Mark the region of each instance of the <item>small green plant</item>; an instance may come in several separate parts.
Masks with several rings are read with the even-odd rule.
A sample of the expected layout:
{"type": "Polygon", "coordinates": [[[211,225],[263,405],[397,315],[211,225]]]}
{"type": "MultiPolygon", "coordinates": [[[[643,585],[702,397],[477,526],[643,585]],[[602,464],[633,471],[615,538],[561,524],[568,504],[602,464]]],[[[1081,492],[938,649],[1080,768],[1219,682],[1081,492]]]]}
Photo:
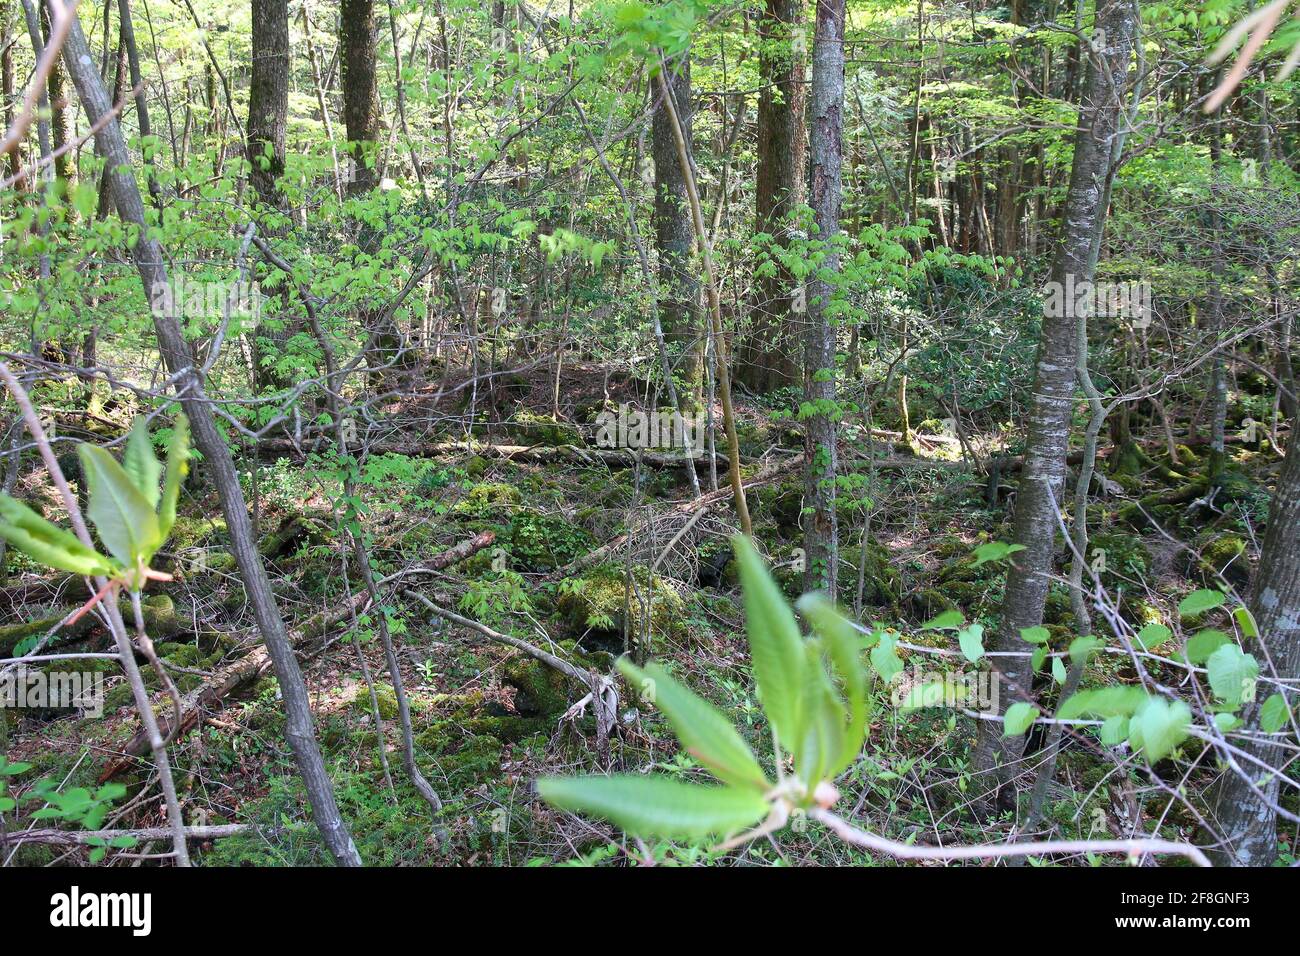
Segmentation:
{"type": "Polygon", "coordinates": [[[134,422],[121,465],[106,449],[83,443],[77,449],[88,489],[88,515],[109,555],[105,556],[12,497],[0,493],[0,537],[44,566],[87,576],[104,576],[108,583],[68,620],[75,621],[108,595],[123,587],[138,592],[150,580],[171,580],[171,576],[150,568],[150,561],[168,537],[175,521],[180,486],[188,470],[189,436],[187,419],[181,414],[171,432],[165,473],[155,454],[143,418],[134,422]]]}
{"type": "Polygon", "coordinates": [[[619,669],[636,690],[664,713],[682,745],[722,783],[721,787],[687,783],[665,776],[551,777],[537,781],[541,796],[556,807],[602,816],[638,836],[693,839],[729,834],[762,823],[725,844],[733,846],[783,827],[794,813],[831,806],[840,796],[832,781],[856,759],[865,740],[868,713],[867,674],[860,657],[862,643],[852,626],[820,595],[806,595],[797,606],[813,628],[814,637],[802,638],[794,614],[748,538],[733,539],[740,571],[755,681],[772,733],[776,755],[774,784],[738,731],[718,709],[686,688],[654,662],[643,670],[622,658],[619,669]],[[783,751],[791,757],[793,773],[786,773],[783,751]]]}
{"type": "Polygon", "coordinates": [[[7,779],[12,776],[16,776],[25,772],[31,768],[31,764],[25,763],[8,763],[7,758],[0,754],[0,813],[12,812],[16,806],[16,800],[7,794],[7,779]]]}

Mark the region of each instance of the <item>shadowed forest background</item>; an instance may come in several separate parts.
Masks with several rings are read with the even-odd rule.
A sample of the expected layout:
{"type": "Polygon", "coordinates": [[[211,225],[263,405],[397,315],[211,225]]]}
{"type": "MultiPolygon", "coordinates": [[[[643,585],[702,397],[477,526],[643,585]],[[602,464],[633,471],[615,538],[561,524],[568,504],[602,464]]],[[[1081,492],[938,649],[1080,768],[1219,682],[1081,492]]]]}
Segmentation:
{"type": "Polygon", "coordinates": [[[1300,669],[1300,471],[1295,328],[1300,219],[1300,23],[1282,0],[1255,9],[1237,0],[971,2],[263,0],[233,7],[210,0],[0,0],[0,675],[0,865],[939,865],[1295,864],[1300,811],[1296,707],[1300,669]],[[35,697],[73,675],[84,694],[35,697]]]}

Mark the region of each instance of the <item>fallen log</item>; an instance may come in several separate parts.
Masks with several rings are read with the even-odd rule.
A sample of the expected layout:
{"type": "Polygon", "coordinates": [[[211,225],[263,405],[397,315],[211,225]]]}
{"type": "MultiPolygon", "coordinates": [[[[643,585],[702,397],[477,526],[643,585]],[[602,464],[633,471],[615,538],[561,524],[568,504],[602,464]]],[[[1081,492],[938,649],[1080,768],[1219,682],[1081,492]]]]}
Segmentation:
{"type": "MultiPolygon", "coordinates": [[[[165,739],[174,739],[192,728],[202,715],[217,707],[236,691],[255,682],[271,671],[272,661],[265,647],[259,646],[253,651],[218,670],[204,684],[182,697],[179,725],[173,734],[171,712],[159,716],[159,728],[165,739]]],[[[342,607],[320,613],[289,634],[290,644],[299,656],[308,649],[308,645],[363,610],[369,601],[368,593],[362,590],[342,607]]],[[[495,532],[486,531],[435,556],[423,565],[430,570],[442,570],[488,546],[495,540],[495,532]]],[[[142,729],[127,742],[119,755],[101,773],[99,781],[103,783],[129,767],[134,759],[149,750],[148,740],[142,729]]]]}
{"type": "MultiPolygon", "coordinates": [[[[385,440],[364,446],[372,454],[399,454],[411,457],[431,458],[455,455],[476,455],[481,457],[542,463],[569,462],[592,466],[599,464],[622,468],[635,467],[639,455],[643,464],[654,467],[683,467],[689,463],[698,468],[708,466],[707,454],[692,456],[663,450],[614,448],[591,448],[572,445],[523,445],[469,442],[430,442],[385,440]]],[[[264,438],[257,443],[256,450],[259,456],[273,457],[286,456],[297,458],[317,449],[308,445],[300,446],[286,438],[264,438]]],[[[721,465],[726,465],[726,458],[719,454],[716,458],[721,465]]]]}
{"type": "MultiPolygon", "coordinates": [[[[45,649],[52,650],[72,643],[86,637],[102,626],[95,614],[86,614],[74,622],[59,628],[60,624],[76,612],[79,608],[74,605],[35,620],[0,627],[0,658],[10,657],[18,645],[28,638],[42,636],[58,628],[45,649]]],[[[164,595],[155,595],[142,602],[146,630],[155,641],[174,635],[183,628],[178,619],[171,599],[164,595]]],[[[123,613],[132,621],[130,606],[123,602],[123,613]]]]}
{"type": "MultiPolygon", "coordinates": [[[[11,846],[26,843],[35,843],[59,845],[101,845],[125,837],[131,837],[142,843],[157,840],[171,840],[175,832],[169,828],[120,829],[80,831],[62,830],[48,828],[11,832],[0,838],[0,845],[7,844],[11,846]]],[[[229,824],[210,826],[184,827],[184,837],[193,840],[210,840],[242,835],[255,832],[256,828],[249,824],[229,824]]]]}

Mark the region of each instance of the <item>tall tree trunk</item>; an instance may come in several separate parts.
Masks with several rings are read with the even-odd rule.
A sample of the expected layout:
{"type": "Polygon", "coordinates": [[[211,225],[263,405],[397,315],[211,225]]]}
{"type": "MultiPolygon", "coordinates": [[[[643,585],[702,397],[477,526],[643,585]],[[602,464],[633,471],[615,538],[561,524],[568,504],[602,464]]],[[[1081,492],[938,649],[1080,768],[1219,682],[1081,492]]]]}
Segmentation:
{"type": "MultiPolygon", "coordinates": [[[[48,78],[47,85],[51,114],[52,149],[55,154],[54,167],[57,180],[62,183],[64,195],[69,195],[76,184],[77,170],[74,150],[62,152],[72,140],[75,127],[75,111],[67,85],[66,73],[61,60],[53,65],[48,78]]],[[[39,10],[44,39],[48,42],[50,34],[49,10],[42,5],[39,10]]],[[[69,204],[67,213],[70,217],[76,215],[74,207],[69,204]]]]}
{"type": "MultiPolygon", "coordinates": [[[[700,284],[691,266],[691,254],[694,237],[686,181],[679,160],[672,117],[662,93],[653,114],[652,147],[655,170],[654,220],[658,260],[660,320],[679,384],[678,393],[683,413],[692,414],[700,402],[702,341],[699,318],[700,284]]],[[[669,89],[687,146],[688,155],[693,155],[690,53],[688,48],[669,64],[669,89]]]]}
{"type": "MultiPolygon", "coordinates": [[[[1014,542],[1023,548],[1010,559],[1001,621],[992,649],[1000,652],[1025,651],[1029,646],[1019,637],[1022,629],[1041,625],[1053,564],[1075,399],[1077,352],[1076,295],[1094,280],[1095,258],[1090,254],[1104,227],[1108,178],[1113,175],[1112,140],[1119,134],[1138,12],[1134,0],[1101,0],[1096,17],[1101,49],[1089,53],[1059,247],[1051,271],[1053,294],[1045,305],[1024,459],[1015,508],[1014,542]]],[[[997,791],[1007,782],[1010,763],[1019,757],[1024,738],[1003,738],[1001,721],[980,720],[973,767],[990,793],[997,791]]],[[[999,678],[1000,707],[1029,698],[1033,675],[1027,656],[995,656],[990,659],[999,678]]]]}
{"type": "MultiPolygon", "coordinates": [[[[804,396],[813,412],[805,421],[805,584],[808,589],[823,589],[834,598],[838,559],[837,523],[835,514],[836,436],[835,334],[828,309],[833,286],[823,278],[810,283],[805,347],[804,396]]],[[[842,191],[842,137],[845,76],[844,43],[845,0],[818,0],[811,80],[810,195],[818,240],[828,245],[822,272],[838,270],[838,256],[831,244],[838,233],[842,191]]]]}
{"type": "MultiPolygon", "coordinates": [[[[176,313],[160,308],[152,315],[161,355],[167,368],[177,377],[175,385],[178,398],[191,423],[195,443],[218,490],[233,551],[264,642],[273,661],[286,712],[286,736],[295,755],[315,819],[327,847],[340,865],[361,865],[360,857],[337,807],[330,781],[315,737],[308,694],[256,544],[248,512],[231,454],[215,424],[202,379],[176,313]]],[[[148,298],[155,301],[154,290],[168,287],[167,267],[158,240],[146,229],[143,205],[119,122],[111,116],[112,104],[93,62],[76,13],[63,50],[63,58],[95,134],[99,152],[107,158],[114,203],[122,220],[138,229],[132,254],[148,298]]]]}
{"type": "MultiPolygon", "coordinates": [[[[1294,683],[1300,676],[1300,479],[1300,421],[1294,421],[1288,451],[1270,509],[1270,515],[1249,605],[1257,626],[1265,673],[1271,660],[1276,678],[1294,683]]],[[[1222,866],[1269,866],[1277,856],[1276,811],[1281,783],[1276,775],[1267,775],[1256,765],[1236,756],[1235,761],[1256,784],[1259,794],[1241,774],[1230,769],[1215,791],[1213,817],[1225,843],[1211,853],[1222,866]]],[[[1283,743],[1254,739],[1239,742],[1239,747],[1268,766],[1281,767],[1286,763],[1283,743]]],[[[1244,716],[1247,730],[1258,731],[1259,704],[1252,704],[1244,716]]],[[[1293,715],[1299,710],[1294,693],[1288,700],[1293,715]]]]}
{"type": "Polygon", "coordinates": [[[341,0],[340,11],[340,58],[342,79],[344,121],[352,160],[349,166],[348,189],[351,194],[363,194],[376,184],[373,151],[379,137],[376,56],[376,31],[373,0],[341,0]]]}
{"type": "Polygon", "coordinates": [[[251,167],[250,180],[261,201],[268,206],[279,207],[283,202],[276,182],[284,173],[287,134],[288,84],[290,66],[288,0],[252,0],[252,51],[247,138],[248,157],[251,167]]]}
{"type": "MultiPolygon", "coordinates": [[[[805,202],[806,133],[804,124],[805,78],[800,0],[768,0],[759,24],[760,88],[757,113],[756,231],[784,241],[788,228],[781,220],[805,202]]],[[[797,372],[792,307],[802,310],[804,298],[792,296],[794,280],[788,270],[779,267],[774,275],[757,277],[749,333],[737,350],[736,378],[757,391],[767,391],[793,383],[797,372]]]]}

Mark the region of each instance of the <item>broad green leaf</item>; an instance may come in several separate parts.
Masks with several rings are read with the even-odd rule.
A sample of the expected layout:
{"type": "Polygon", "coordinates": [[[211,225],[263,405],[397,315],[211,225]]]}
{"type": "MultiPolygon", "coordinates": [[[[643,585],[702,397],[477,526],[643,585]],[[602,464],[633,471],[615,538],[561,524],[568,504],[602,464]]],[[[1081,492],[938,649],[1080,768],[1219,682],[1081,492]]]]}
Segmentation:
{"type": "Polygon", "coordinates": [[[1046,627],[1040,626],[1019,629],[1021,639],[1029,643],[1041,645],[1046,643],[1050,638],[1050,632],[1046,627]]]}
{"type": "Polygon", "coordinates": [[[1227,733],[1239,727],[1242,723],[1241,718],[1234,714],[1229,712],[1221,712],[1214,714],[1213,718],[1216,728],[1222,733],[1227,733]]]}
{"type": "Polygon", "coordinates": [[[80,575],[91,576],[113,574],[113,564],[105,557],[87,547],[71,533],[54,525],[24,504],[9,496],[0,494],[0,535],[14,547],[46,566],[80,575]]]}
{"type": "Polygon", "coordinates": [[[584,812],[614,823],[633,835],[681,839],[696,839],[732,833],[753,825],[766,816],[770,809],[768,802],[752,789],[695,785],[660,776],[615,775],[606,777],[553,777],[538,779],[538,792],[551,805],[574,812],[584,812]]]}
{"type": "Polygon", "coordinates": [[[806,659],[802,639],[792,610],[752,543],[742,535],[733,538],[741,580],[755,682],[765,711],[780,740],[793,747],[801,736],[800,690],[804,683],[802,670],[806,659]]]}
{"type": "Polygon", "coordinates": [[[899,706],[900,711],[906,713],[925,708],[945,706],[949,703],[949,693],[950,689],[965,697],[964,688],[957,684],[947,685],[943,682],[927,682],[915,685],[909,689],[899,706]]]}
{"type": "Polygon", "coordinates": [[[1140,649],[1149,651],[1160,646],[1169,640],[1173,633],[1170,628],[1162,624],[1153,622],[1145,625],[1136,635],[1136,643],[1140,649]]]}
{"type": "Polygon", "coordinates": [[[1266,699],[1261,707],[1259,719],[1261,729],[1267,733],[1275,733],[1287,725],[1290,719],[1290,711],[1284,696],[1279,693],[1275,693],[1266,699]]]}
{"type": "Polygon", "coordinates": [[[1191,710],[1184,701],[1171,701],[1163,697],[1149,696],[1130,719],[1129,741],[1135,752],[1141,751],[1149,763],[1155,763],[1168,754],[1186,738],[1191,722],[1191,710]]]}
{"type": "Polygon", "coordinates": [[[137,417],[133,423],[123,460],[123,467],[142,496],[148,503],[151,508],[156,508],[160,497],[160,480],[162,473],[162,467],[155,455],[144,417],[137,417]]]}
{"type": "Polygon", "coordinates": [[[1187,641],[1186,654],[1188,662],[1194,665],[1204,665],[1216,651],[1231,640],[1227,634],[1215,629],[1207,629],[1199,632],[1187,641]]]}
{"type": "Polygon", "coordinates": [[[764,793],[770,786],[751,749],[724,715],[711,704],[678,682],[660,666],[652,663],[643,671],[624,658],[618,661],[618,669],[634,686],[653,689],[652,703],[665,715],[679,740],[689,753],[721,780],[728,783],[753,787],[764,793]]]}
{"type": "Polygon", "coordinates": [[[966,659],[972,663],[976,663],[984,656],[983,635],[984,629],[982,625],[977,623],[972,623],[958,632],[958,639],[961,650],[966,659]]]}
{"type": "Polygon", "coordinates": [[[964,616],[959,610],[946,610],[922,625],[922,630],[943,629],[959,628],[964,623],[964,616]]]}
{"type": "Polygon", "coordinates": [[[877,646],[871,650],[870,655],[871,664],[875,669],[880,678],[887,684],[891,683],[894,677],[903,670],[903,665],[895,650],[897,638],[892,632],[882,631],[877,646]]]}
{"type": "Polygon", "coordinates": [[[1235,708],[1247,701],[1254,699],[1256,682],[1259,672],[1259,666],[1253,655],[1245,653],[1234,643],[1228,643],[1219,648],[1211,655],[1206,663],[1209,684],[1217,697],[1228,706],[1235,708]]]}
{"type": "Polygon", "coordinates": [[[820,647],[810,642],[805,645],[806,662],[803,669],[805,684],[801,696],[803,702],[802,717],[803,734],[792,749],[796,772],[800,778],[811,786],[832,776],[832,768],[844,749],[844,730],[848,713],[824,669],[820,647]]]}
{"type": "Polygon", "coordinates": [[[1233,616],[1237,623],[1244,637],[1248,639],[1258,638],[1259,634],[1258,629],[1254,617],[1248,607],[1240,606],[1233,610],[1233,616]]]}
{"type": "Polygon", "coordinates": [[[123,565],[133,569],[140,559],[147,563],[161,543],[158,518],[127,473],[106,450],[83,443],[78,450],[89,489],[89,506],[87,510],[105,547],[123,565]]]}
{"type": "Polygon", "coordinates": [[[1049,651],[1048,645],[1038,645],[1031,654],[1031,670],[1036,673],[1040,671],[1049,651]]]}
{"type": "Polygon", "coordinates": [[[1004,717],[1004,736],[1020,736],[1031,726],[1040,713],[1039,707],[1026,702],[1015,702],[1008,707],[1004,717]]]}
{"type": "Polygon", "coordinates": [[[973,553],[975,560],[971,566],[977,567],[989,562],[1000,561],[1017,552],[1025,550],[1025,546],[1018,544],[1010,544],[1003,542],[988,542],[976,548],[973,553]]]}
{"type": "Polygon", "coordinates": [[[1181,616],[1191,617],[1220,606],[1225,602],[1225,597],[1222,592],[1212,589],[1202,589],[1193,592],[1185,597],[1179,604],[1178,609],[1181,616]]]}
{"type": "Polygon", "coordinates": [[[1142,687],[1125,685],[1084,691],[1075,694],[1063,703],[1057,715],[1062,719],[1072,719],[1088,716],[1104,719],[1116,716],[1130,716],[1144,703],[1148,696],[1142,687]]]}
{"type": "Polygon", "coordinates": [[[1100,741],[1107,746],[1114,746],[1118,744],[1129,736],[1129,717],[1117,715],[1107,718],[1103,723],[1100,729],[1100,741]]]}
{"type": "Polygon", "coordinates": [[[164,541],[169,534],[174,524],[180,488],[189,469],[190,432],[187,417],[182,413],[177,416],[172,433],[168,451],[166,471],[159,515],[159,531],[164,541]]]}
{"type": "Polygon", "coordinates": [[[1054,681],[1058,684],[1064,684],[1068,676],[1066,668],[1061,657],[1053,657],[1052,662],[1052,674],[1054,681]]]}
{"type": "Polygon", "coordinates": [[[843,689],[849,710],[848,724],[845,730],[843,748],[832,766],[831,773],[835,774],[849,765],[859,755],[866,733],[868,706],[866,672],[862,661],[857,632],[845,617],[822,595],[810,594],[803,597],[797,605],[822,640],[823,645],[843,689]]]}
{"type": "Polygon", "coordinates": [[[1072,664],[1080,665],[1086,662],[1089,656],[1099,649],[1104,646],[1104,642],[1095,636],[1088,635],[1077,638],[1069,645],[1068,652],[1072,664]]]}

